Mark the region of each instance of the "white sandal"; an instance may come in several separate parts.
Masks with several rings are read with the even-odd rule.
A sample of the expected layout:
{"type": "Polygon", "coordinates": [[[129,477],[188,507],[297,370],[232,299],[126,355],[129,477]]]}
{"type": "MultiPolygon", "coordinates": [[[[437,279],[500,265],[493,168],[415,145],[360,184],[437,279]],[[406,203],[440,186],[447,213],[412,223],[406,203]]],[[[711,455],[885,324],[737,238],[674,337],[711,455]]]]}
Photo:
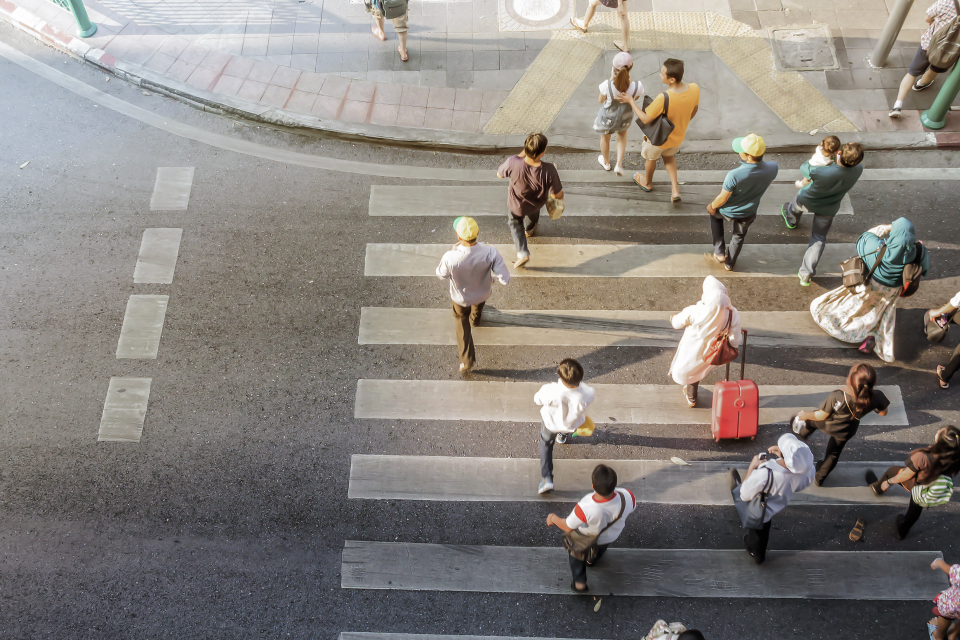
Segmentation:
{"type": "Polygon", "coordinates": [[[619,176],[622,176],[624,172],[623,171],[623,167],[619,165],[617,165],[614,169],[615,174],[619,176]]]}
{"type": "Polygon", "coordinates": [[[599,154],[598,159],[598,163],[603,167],[605,171],[610,171],[612,167],[611,166],[610,164],[605,162],[603,156],[599,154]]]}

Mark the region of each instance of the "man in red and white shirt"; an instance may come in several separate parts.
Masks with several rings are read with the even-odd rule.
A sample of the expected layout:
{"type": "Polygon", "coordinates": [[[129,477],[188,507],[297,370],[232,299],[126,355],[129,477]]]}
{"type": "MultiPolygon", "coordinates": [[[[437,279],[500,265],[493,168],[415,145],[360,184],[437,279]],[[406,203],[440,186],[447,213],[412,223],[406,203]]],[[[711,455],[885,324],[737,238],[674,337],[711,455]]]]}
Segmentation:
{"type": "MultiPolygon", "coordinates": [[[[609,544],[617,540],[624,528],[627,516],[636,509],[636,497],[627,489],[617,489],[617,473],[607,465],[599,464],[592,473],[592,486],[595,491],[581,499],[569,516],[565,520],[552,512],[547,518],[547,527],[554,525],[566,532],[578,529],[582,534],[593,535],[600,534],[597,544],[597,556],[591,567],[603,556],[609,544]]],[[[568,556],[573,579],[571,588],[579,592],[589,591],[586,582],[586,572],[587,562],[568,556]]]]}
{"type": "Polygon", "coordinates": [[[921,91],[932,86],[938,73],[944,73],[949,70],[929,64],[928,51],[933,35],[951,20],[957,17],[957,0],[938,0],[927,9],[925,21],[930,25],[921,37],[920,45],[907,73],[901,82],[896,100],[892,110],[887,114],[892,118],[900,118],[903,102],[911,88],[915,91],[921,91]]]}

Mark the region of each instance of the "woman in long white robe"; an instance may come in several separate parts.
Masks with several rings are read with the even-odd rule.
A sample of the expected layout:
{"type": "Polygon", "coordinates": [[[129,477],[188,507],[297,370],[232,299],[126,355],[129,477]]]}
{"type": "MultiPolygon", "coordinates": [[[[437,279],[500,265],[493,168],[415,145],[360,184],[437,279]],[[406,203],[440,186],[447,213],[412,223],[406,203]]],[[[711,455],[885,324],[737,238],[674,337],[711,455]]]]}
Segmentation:
{"type": "Polygon", "coordinates": [[[685,329],[670,367],[669,372],[677,384],[683,385],[683,392],[689,406],[693,408],[696,404],[699,384],[714,367],[704,361],[705,355],[717,336],[723,331],[729,318],[731,322],[728,332],[731,345],[738,347],[742,341],[739,313],[732,305],[724,285],[713,276],[707,276],[703,283],[703,295],[699,302],[684,309],[670,318],[674,329],[685,329]]]}

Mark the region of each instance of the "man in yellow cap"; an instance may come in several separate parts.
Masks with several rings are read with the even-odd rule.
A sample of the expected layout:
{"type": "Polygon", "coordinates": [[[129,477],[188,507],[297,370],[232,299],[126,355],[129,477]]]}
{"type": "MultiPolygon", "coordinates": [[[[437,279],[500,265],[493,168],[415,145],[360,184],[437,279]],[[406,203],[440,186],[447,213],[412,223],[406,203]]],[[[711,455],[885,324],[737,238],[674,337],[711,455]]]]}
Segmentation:
{"type": "Polygon", "coordinates": [[[475,219],[468,217],[457,217],[452,224],[458,236],[458,244],[444,254],[436,271],[437,278],[449,280],[449,289],[455,320],[461,373],[470,371],[475,365],[476,358],[471,326],[479,325],[485,301],[490,297],[494,278],[504,285],[509,282],[510,276],[503,258],[494,247],[477,241],[479,229],[475,219]]]}
{"type": "Polygon", "coordinates": [[[778,165],[772,161],[764,161],[765,144],[761,136],[752,134],[734,139],[731,147],[740,155],[741,165],[727,173],[720,193],[707,207],[711,223],[714,251],[704,255],[709,263],[722,265],[728,272],[733,270],[747,231],[756,218],[761,198],[778,174],[778,165]],[[724,219],[733,222],[731,241],[729,247],[725,246],[724,231],[724,219]]]}

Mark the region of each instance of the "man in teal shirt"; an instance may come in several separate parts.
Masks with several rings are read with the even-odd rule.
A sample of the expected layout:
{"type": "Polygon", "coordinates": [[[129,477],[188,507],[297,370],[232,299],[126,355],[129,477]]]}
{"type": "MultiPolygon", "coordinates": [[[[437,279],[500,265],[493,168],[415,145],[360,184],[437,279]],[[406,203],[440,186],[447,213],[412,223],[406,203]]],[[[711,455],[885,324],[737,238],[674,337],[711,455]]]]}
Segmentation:
{"type": "Polygon", "coordinates": [[[801,173],[812,181],[799,190],[793,201],[783,204],[780,210],[788,229],[795,229],[799,222],[802,213],[809,212],[814,214],[810,241],[798,274],[801,286],[809,286],[823,252],[827,235],[843,198],[855,185],[864,170],[860,165],[864,156],[863,149],[859,143],[846,143],[837,155],[836,162],[827,166],[810,166],[808,161],[801,166],[801,173]]]}
{"type": "Polygon", "coordinates": [[[733,150],[739,154],[742,164],[728,173],[724,181],[721,192],[706,209],[710,215],[714,252],[705,254],[708,262],[719,262],[728,271],[733,270],[747,231],[756,218],[761,198],[778,173],[778,166],[775,162],[763,160],[765,144],[762,138],[754,133],[733,140],[733,150]],[[724,219],[733,221],[732,235],[729,247],[725,247],[724,232],[724,219]]]}

